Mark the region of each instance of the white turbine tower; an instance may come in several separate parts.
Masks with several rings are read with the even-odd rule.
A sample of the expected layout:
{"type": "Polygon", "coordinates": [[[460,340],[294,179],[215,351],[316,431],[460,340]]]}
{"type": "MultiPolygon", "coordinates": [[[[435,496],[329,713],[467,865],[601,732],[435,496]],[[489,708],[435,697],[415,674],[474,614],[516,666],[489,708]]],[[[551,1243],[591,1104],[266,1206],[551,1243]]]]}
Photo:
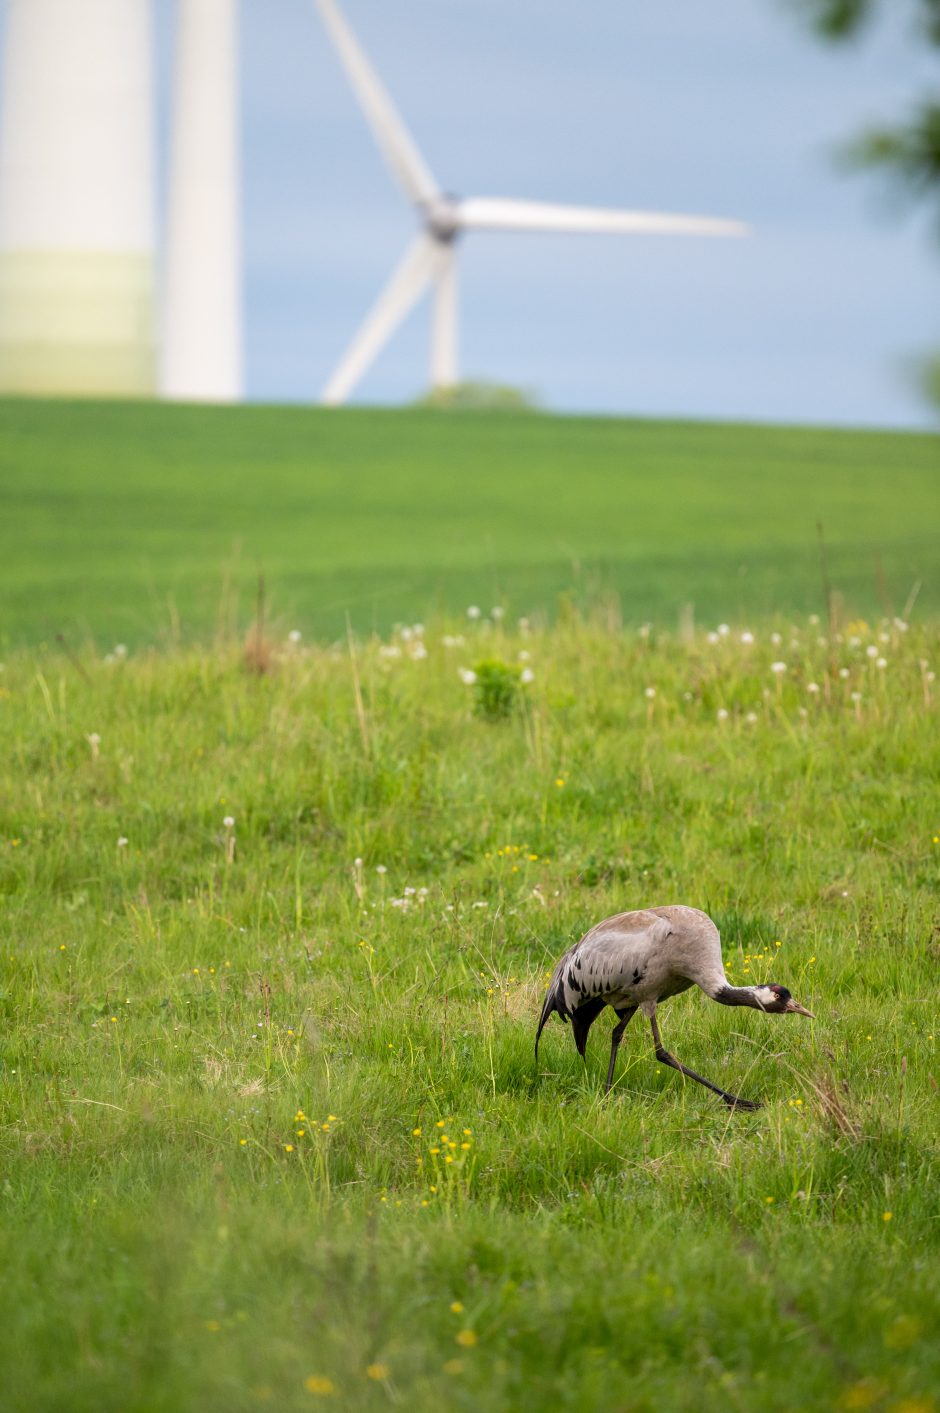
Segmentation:
{"type": "Polygon", "coordinates": [[[152,39],[149,0],[8,0],[0,133],[0,391],[41,394],[151,395],[155,384],[152,39]]]}
{"type": "Polygon", "coordinates": [[[242,394],[242,340],[240,274],[237,68],[238,64],[237,0],[178,0],[177,32],[163,302],[161,393],[166,399],[235,402],[242,394]]]}
{"type": "Polygon", "coordinates": [[[747,234],[747,227],[738,221],[640,211],[598,209],[492,197],[457,199],[443,193],[334,0],[315,1],[388,167],[417,212],[423,229],[407,250],[323,391],[322,400],[330,405],[345,402],[378,353],[430,284],[434,289],[430,368],[432,385],[438,390],[457,383],[456,239],[465,231],[482,230],[581,233],[735,236],[747,234]]]}

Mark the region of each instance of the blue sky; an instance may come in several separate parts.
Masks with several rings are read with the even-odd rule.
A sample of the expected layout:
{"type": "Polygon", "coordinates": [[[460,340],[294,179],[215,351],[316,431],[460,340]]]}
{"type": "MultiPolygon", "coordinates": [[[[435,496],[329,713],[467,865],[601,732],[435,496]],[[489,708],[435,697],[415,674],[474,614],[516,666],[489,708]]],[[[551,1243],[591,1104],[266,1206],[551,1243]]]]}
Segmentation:
{"type": "MultiPolygon", "coordinates": [[[[911,38],[912,4],[889,0],[890,16],[860,44],[831,49],[807,35],[788,0],[656,0],[512,0],[340,0],[347,15],[444,189],[465,195],[501,195],[734,216],[753,223],[749,241],[477,234],[461,245],[461,372],[532,388],[549,408],[651,415],[916,426],[930,421],[910,383],[909,360],[939,343],[940,244],[921,216],[889,203],[876,179],[838,171],[833,149],[867,122],[893,117],[938,77],[939,64],[911,38]]],[[[252,399],[305,400],[317,393],[413,232],[414,219],[383,165],[310,0],[242,0],[243,187],[248,390],[252,399]]],[[[364,402],[394,402],[415,396],[425,386],[428,308],[425,302],[389,344],[356,394],[364,402]]],[[[156,0],[164,156],[166,97],[173,4],[156,0]]]]}

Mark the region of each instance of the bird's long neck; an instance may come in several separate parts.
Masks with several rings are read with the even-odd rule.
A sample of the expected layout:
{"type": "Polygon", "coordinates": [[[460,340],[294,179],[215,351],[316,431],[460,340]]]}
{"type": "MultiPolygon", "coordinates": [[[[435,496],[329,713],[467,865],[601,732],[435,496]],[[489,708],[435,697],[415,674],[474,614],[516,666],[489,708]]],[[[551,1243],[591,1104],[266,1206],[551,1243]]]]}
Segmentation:
{"type": "Polygon", "coordinates": [[[766,1010],[769,1004],[777,999],[767,986],[754,986],[734,987],[725,982],[709,992],[712,998],[721,1004],[729,1006],[746,1006],[760,1010],[766,1010]]]}

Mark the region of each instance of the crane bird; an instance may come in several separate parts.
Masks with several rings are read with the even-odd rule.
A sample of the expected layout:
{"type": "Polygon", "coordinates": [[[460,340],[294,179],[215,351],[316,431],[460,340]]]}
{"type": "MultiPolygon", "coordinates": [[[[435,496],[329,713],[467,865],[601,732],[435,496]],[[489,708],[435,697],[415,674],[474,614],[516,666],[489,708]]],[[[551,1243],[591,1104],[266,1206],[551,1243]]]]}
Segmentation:
{"type": "Polygon", "coordinates": [[[718,927],[708,915],[693,907],[675,905],[617,914],[598,923],[563,955],[554,969],[539,1021],[535,1045],[537,1059],[540,1035],[551,1013],[557,1012],[565,1024],[570,1016],[576,1047],[583,1058],[591,1025],[607,1004],[616,1014],[605,1093],[611,1089],[618,1049],[628,1023],[639,1008],[650,1021],[657,1060],[712,1090],[729,1106],[754,1111],[762,1106],[729,1093],[679,1062],[663,1045],[656,1018],[657,1004],[696,985],[722,1005],[747,1006],[772,1014],[814,1015],[793,999],[788,989],[776,983],[738,987],[730,986],[724,972],[718,927]]]}

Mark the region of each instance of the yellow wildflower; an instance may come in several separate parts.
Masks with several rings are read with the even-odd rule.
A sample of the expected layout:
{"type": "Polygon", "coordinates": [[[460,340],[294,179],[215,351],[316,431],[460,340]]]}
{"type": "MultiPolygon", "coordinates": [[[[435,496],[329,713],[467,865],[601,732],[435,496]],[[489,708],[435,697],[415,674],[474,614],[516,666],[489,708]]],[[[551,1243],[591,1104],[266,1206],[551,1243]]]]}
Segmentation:
{"type": "Polygon", "coordinates": [[[333,1381],[326,1377],[317,1375],[310,1375],[304,1381],[304,1388],[309,1392],[316,1395],[325,1396],[331,1395],[337,1391],[333,1381]]]}

